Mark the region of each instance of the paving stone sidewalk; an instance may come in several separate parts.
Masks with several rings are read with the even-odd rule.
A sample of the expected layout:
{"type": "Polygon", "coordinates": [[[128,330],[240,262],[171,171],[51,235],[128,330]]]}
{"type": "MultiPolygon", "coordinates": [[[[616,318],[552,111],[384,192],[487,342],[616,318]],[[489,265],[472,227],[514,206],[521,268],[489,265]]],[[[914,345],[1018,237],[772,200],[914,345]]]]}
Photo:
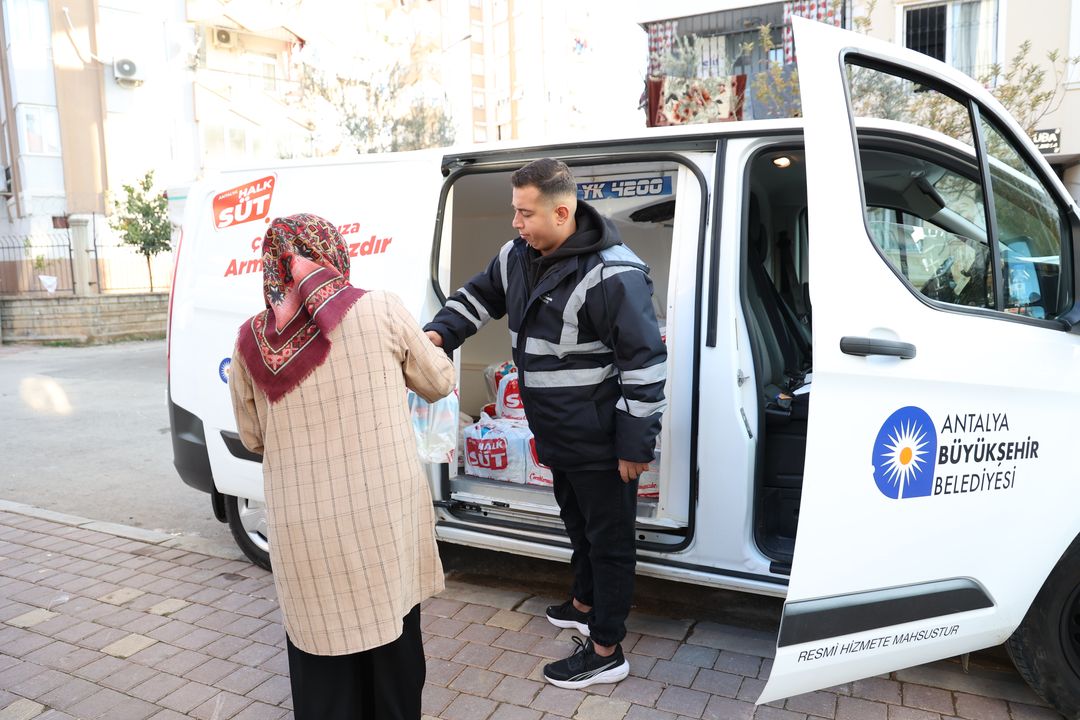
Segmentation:
{"type": "MultiPolygon", "coordinates": [[[[185,540],[134,528],[114,526],[0,501],[0,720],[63,720],[68,718],[246,720],[292,718],[284,636],[271,575],[246,562],[194,552],[185,540]]],[[[631,664],[631,677],[616,685],[593,686],[585,691],[561,690],[542,682],[542,665],[571,651],[570,632],[554,628],[541,616],[551,598],[448,580],[447,592],[423,605],[422,622],[429,668],[423,704],[426,719],[461,720],[684,720],[803,720],[829,717],[838,720],[1060,720],[1014,674],[980,669],[965,675],[955,663],[937,663],[757,707],[752,704],[770,671],[773,639],[766,634],[723,625],[632,614],[624,646],[631,664]]]]}

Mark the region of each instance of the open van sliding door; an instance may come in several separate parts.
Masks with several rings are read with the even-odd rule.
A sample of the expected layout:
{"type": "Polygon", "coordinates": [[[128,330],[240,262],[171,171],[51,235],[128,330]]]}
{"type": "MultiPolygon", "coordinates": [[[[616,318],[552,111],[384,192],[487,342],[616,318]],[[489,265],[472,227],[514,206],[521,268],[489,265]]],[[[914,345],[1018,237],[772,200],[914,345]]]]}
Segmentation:
{"type": "Polygon", "coordinates": [[[980,649],[1005,641],[1020,623],[1044,581],[1080,530],[1076,502],[1077,353],[1080,341],[1058,318],[1072,311],[1074,299],[1071,228],[1076,208],[1019,127],[985,90],[966,76],[926,56],[797,17],[794,24],[805,127],[809,216],[809,284],[814,315],[814,367],[803,494],[792,572],[772,673],[759,703],[980,649]],[[946,108],[931,127],[920,127],[918,109],[946,108]],[[852,116],[878,118],[856,131],[852,116]]]}
{"type": "MultiPolygon", "coordinates": [[[[709,186],[715,175],[716,140],[686,138],[669,141],[590,147],[586,156],[579,147],[481,153],[446,157],[443,170],[449,173],[444,186],[432,262],[434,293],[444,299],[488,262],[512,236],[509,174],[537,157],[552,156],[566,161],[576,173],[580,196],[617,223],[625,243],[651,266],[656,292],[653,304],[665,319],[668,354],[668,407],[663,423],[657,497],[639,497],[639,548],[676,551],[688,545],[693,525],[691,514],[696,447],[694,385],[697,375],[694,350],[700,331],[698,277],[704,261],[709,186]]],[[[569,547],[551,490],[516,480],[482,477],[444,465],[434,491],[439,513],[439,538],[449,541],[554,557],[566,557],[569,547]]],[[[476,418],[484,401],[478,375],[486,364],[510,358],[510,339],[503,320],[491,320],[456,353],[463,412],[476,418]]]]}

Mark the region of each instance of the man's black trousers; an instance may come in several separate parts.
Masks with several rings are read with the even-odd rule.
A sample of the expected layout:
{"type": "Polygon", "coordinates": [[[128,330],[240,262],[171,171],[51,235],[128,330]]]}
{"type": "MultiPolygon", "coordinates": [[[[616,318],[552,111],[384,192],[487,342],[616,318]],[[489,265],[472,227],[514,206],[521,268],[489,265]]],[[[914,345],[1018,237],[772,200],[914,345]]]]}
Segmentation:
{"type": "Polygon", "coordinates": [[[623,482],[617,470],[553,470],[553,489],[573,550],[571,563],[574,577],[572,594],[579,602],[594,607],[589,626],[591,638],[597,645],[610,646],[619,643],[626,635],[625,622],[631,606],[635,568],[635,530],[638,480],[623,482]]]}

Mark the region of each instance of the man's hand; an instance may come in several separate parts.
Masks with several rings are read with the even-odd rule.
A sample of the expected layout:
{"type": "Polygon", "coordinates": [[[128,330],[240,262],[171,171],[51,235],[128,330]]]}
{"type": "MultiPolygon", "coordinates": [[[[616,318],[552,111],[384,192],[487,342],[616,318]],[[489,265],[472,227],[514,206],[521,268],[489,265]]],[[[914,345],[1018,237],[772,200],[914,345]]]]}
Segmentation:
{"type": "Polygon", "coordinates": [[[443,340],[440,334],[435,331],[430,330],[425,332],[430,341],[437,347],[443,347],[443,340]]]}
{"type": "Polygon", "coordinates": [[[624,483],[637,479],[643,473],[648,469],[649,463],[640,463],[619,459],[619,473],[624,483]]]}

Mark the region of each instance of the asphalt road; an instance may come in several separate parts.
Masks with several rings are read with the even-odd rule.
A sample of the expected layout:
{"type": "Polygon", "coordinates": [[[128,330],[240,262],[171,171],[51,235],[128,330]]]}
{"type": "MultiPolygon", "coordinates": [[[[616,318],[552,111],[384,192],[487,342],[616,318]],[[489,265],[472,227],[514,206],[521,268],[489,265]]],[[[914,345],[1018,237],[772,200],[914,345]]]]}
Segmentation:
{"type": "Polygon", "coordinates": [[[173,467],[166,394],[165,344],[162,340],[84,347],[49,347],[8,345],[0,347],[0,484],[0,498],[79,516],[165,532],[205,538],[224,550],[235,547],[227,527],[214,519],[208,496],[183,484],[173,467]]]}

